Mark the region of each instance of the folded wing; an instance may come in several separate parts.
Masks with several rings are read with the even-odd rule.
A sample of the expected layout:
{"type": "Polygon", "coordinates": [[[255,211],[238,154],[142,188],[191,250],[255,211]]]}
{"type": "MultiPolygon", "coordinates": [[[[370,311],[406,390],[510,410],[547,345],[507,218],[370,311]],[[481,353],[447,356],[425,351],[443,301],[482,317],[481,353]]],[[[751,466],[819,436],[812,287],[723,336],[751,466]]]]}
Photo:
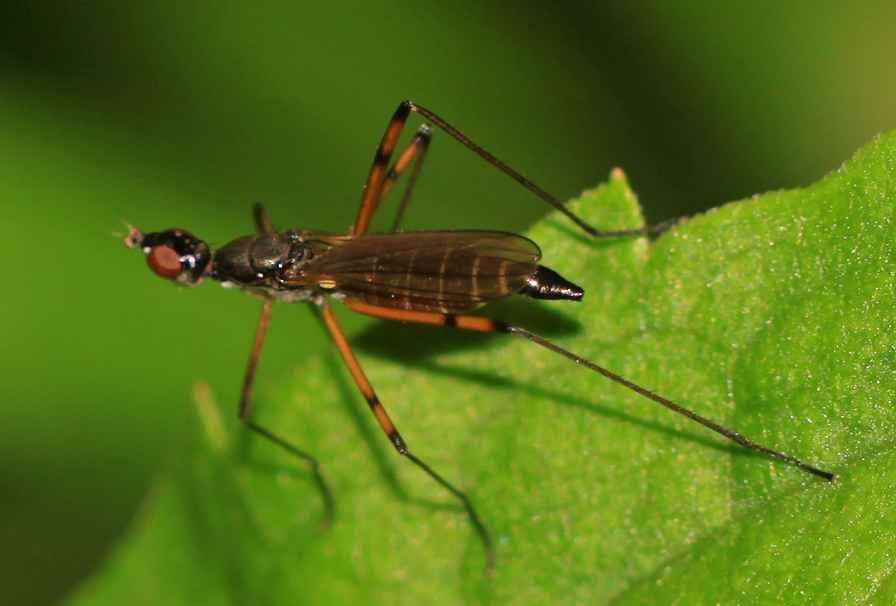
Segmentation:
{"type": "Polygon", "coordinates": [[[351,298],[371,304],[393,308],[418,311],[459,312],[474,309],[490,301],[516,293],[524,287],[537,269],[541,253],[536,243],[518,235],[504,232],[469,230],[465,231],[430,231],[385,233],[354,235],[306,234],[309,243],[316,252],[313,258],[297,266],[287,283],[299,286],[315,285],[342,293],[351,298]]]}

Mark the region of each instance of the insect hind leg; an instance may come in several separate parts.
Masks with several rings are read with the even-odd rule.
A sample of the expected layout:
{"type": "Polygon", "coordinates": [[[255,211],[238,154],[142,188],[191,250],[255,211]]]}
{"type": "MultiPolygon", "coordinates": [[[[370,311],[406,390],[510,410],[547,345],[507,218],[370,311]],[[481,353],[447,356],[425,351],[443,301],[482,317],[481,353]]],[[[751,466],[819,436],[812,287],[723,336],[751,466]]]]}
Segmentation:
{"type": "Polygon", "coordinates": [[[836,474],[818,468],[792,456],[766,447],[745,437],[734,431],[710,420],[630,381],[537,335],[510,323],[479,316],[463,316],[447,313],[420,311],[409,311],[384,307],[353,301],[347,301],[346,306],[359,313],[379,318],[414,323],[446,326],[482,332],[511,333],[520,336],[573,362],[607,378],[654,402],[667,408],[748,449],[779,460],[799,468],[808,473],[832,482],[836,480],[836,474]]]}

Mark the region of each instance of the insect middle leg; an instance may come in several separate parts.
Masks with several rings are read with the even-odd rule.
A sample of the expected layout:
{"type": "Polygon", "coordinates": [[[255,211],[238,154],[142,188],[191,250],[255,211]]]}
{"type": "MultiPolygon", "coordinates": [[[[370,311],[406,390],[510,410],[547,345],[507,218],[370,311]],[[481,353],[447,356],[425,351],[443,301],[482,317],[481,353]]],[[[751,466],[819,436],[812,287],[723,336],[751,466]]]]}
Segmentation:
{"type": "Polygon", "coordinates": [[[398,231],[405,210],[412,194],[413,188],[420,173],[422,164],[426,156],[433,131],[431,125],[425,124],[420,127],[410,143],[404,148],[391,168],[384,172],[382,178],[382,185],[377,198],[368,198],[366,190],[364,199],[361,206],[363,217],[359,216],[351,233],[366,233],[373,216],[384,198],[389,192],[396,181],[415,157],[417,161],[406,188],[392,224],[391,231],[398,231]],[[365,231],[355,231],[361,228],[365,231]]]}
{"type": "Polygon", "coordinates": [[[678,220],[674,220],[638,229],[611,231],[599,231],[572,212],[561,202],[518,172],[478,145],[456,128],[434,113],[410,101],[406,100],[401,103],[391,119],[378,148],[366,181],[357,218],[351,230],[351,234],[363,234],[369,230],[370,222],[384,195],[389,177],[388,165],[404,126],[411,112],[417,112],[432,124],[443,130],[480,157],[519,183],[565,215],[584,231],[593,237],[604,237],[647,234],[666,230],[678,220]]]}
{"type": "Polygon", "coordinates": [[[391,227],[391,232],[399,231],[402,220],[427,153],[433,130],[429,124],[424,124],[419,129],[413,140],[400,154],[393,167],[387,173],[380,201],[387,195],[394,183],[415,156],[417,160],[409,179],[391,227]]]}
{"type": "Polygon", "coordinates": [[[492,571],[494,564],[494,553],[491,538],[469,498],[419,458],[410,452],[406,444],[384,408],[363,371],[336,319],[329,302],[325,297],[320,296],[313,301],[319,304],[325,324],[335,344],[349,371],[379,424],[397,451],[408,459],[456,497],[467,512],[474,529],[482,542],[485,553],[488,571],[492,571]]]}
{"type": "Polygon", "coordinates": [[[401,118],[399,110],[393,118],[381,142],[366,181],[358,216],[350,231],[353,235],[367,233],[372,219],[382,201],[391,189],[397,179],[415,156],[417,156],[417,162],[404,194],[391,230],[397,231],[417,178],[426,155],[433,131],[429,124],[422,125],[413,139],[400,154],[392,168],[387,168],[404,125],[407,115],[401,118]]]}

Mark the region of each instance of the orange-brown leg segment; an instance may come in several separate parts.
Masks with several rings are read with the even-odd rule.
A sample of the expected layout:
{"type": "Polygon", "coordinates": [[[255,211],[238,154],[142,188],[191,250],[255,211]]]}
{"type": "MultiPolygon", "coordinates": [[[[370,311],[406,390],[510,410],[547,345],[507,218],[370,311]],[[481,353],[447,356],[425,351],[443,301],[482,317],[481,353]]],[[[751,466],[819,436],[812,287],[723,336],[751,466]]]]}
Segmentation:
{"type": "Polygon", "coordinates": [[[367,233],[373,216],[382,198],[387,175],[387,168],[411,109],[410,107],[402,103],[391,119],[378,148],[366,181],[357,218],[350,231],[351,234],[362,234],[367,233]]]}
{"type": "Polygon", "coordinates": [[[835,474],[821,470],[789,455],[769,449],[737,433],[676,404],[668,399],[658,395],[543,338],[521,328],[505,322],[477,316],[464,316],[434,312],[408,311],[372,305],[354,301],[347,301],[346,306],[354,311],[370,316],[384,319],[425,324],[449,326],[469,330],[484,332],[511,333],[519,335],[576,363],[602,375],[655,402],[660,404],[749,449],[786,462],[829,481],[835,481],[835,474]]]}
{"type": "Polygon", "coordinates": [[[256,424],[249,418],[250,412],[253,381],[263,341],[269,321],[273,300],[265,300],[259,321],[245,375],[239,406],[239,419],[251,430],[284,449],[291,454],[307,462],[311,469],[316,483],[321,493],[324,504],[324,513],[319,529],[324,530],[329,526],[333,516],[335,507],[331,491],[324,479],[318,462],[314,457],[264,428],[256,424]]]}
{"type": "Polygon", "coordinates": [[[373,215],[383,196],[387,174],[387,166],[410,112],[416,112],[447,133],[469,149],[538,196],[564,214],[584,231],[595,237],[605,237],[648,234],[663,231],[673,225],[677,220],[665,222],[657,225],[638,229],[613,231],[599,231],[569,210],[561,202],[475,143],[457,129],[432,112],[410,101],[406,100],[401,103],[391,119],[379,146],[368,176],[357,219],[351,231],[352,234],[367,233],[373,215]]]}
{"type": "Polygon", "coordinates": [[[427,124],[422,125],[413,139],[402,151],[391,169],[385,170],[401,132],[401,127],[396,129],[393,125],[399,119],[402,127],[406,116],[398,111],[393,118],[380,145],[369,175],[356,221],[350,233],[355,234],[367,233],[373,217],[383,200],[399,177],[416,155],[417,159],[414,170],[407,186],[392,226],[392,231],[397,231],[414,186],[427,152],[433,129],[427,124]],[[382,179],[378,187],[370,179],[382,179]]]}
{"type": "Polygon", "coordinates": [[[382,405],[360,366],[337,321],[328,300],[322,296],[314,300],[320,305],[324,322],[342,358],[379,424],[399,453],[406,457],[438,483],[453,494],[460,502],[466,511],[474,528],[484,547],[487,564],[487,570],[492,571],[494,563],[494,553],[490,536],[468,497],[408,450],[407,446],[382,405]]]}
{"type": "Polygon", "coordinates": [[[401,152],[392,169],[388,172],[382,193],[381,199],[387,195],[394,183],[415,156],[417,160],[410,177],[392,225],[391,231],[398,231],[406,209],[409,202],[428,150],[428,146],[432,136],[432,129],[430,125],[425,124],[420,127],[412,142],[401,152]]]}

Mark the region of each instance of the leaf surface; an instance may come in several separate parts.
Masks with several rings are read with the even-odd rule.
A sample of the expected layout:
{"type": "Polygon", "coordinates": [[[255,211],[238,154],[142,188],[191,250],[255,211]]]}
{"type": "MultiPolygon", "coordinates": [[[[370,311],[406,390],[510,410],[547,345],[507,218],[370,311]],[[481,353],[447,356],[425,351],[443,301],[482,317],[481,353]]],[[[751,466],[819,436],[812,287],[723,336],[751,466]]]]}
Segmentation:
{"type": "MultiPolygon", "coordinates": [[[[526,340],[506,335],[482,336],[442,328],[375,323],[353,339],[362,364],[412,451],[469,495],[496,542],[496,576],[486,577],[482,547],[453,498],[391,449],[331,347],[276,383],[258,386],[254,418],[320,459],[337,500],[337,516],[328,532],[318,532],[322,502],[306,469],[273,446],[246,435],[234,420],[236,394],[199,393],[196,432],[179,447],[169,475],[160,479],[132,535],[72,604],[382,604],[541,604],[892,603],[894,530],[893,396],[896,383],[893,329],[894,173],[896,136],[889,132],[872,141],[838,171],[806,189],[776,192],[733,203],[683,223],[651,242],[642,238],[587,239],[559,215],[550,215],[528,233],[545,251],[543,263],[586,289],[584,302],[502,302],[483,311],[509,320],[765,445],[840,474],[834,485],[725,441],[705,429],[526,340]]],[[[603,230],[638,226],[643,218],[623,174],[617,170],[607,184],[573,202],[573,209],[603,230]]],[[[288,305],[274,311],[288,317],[288,305]]]]}

